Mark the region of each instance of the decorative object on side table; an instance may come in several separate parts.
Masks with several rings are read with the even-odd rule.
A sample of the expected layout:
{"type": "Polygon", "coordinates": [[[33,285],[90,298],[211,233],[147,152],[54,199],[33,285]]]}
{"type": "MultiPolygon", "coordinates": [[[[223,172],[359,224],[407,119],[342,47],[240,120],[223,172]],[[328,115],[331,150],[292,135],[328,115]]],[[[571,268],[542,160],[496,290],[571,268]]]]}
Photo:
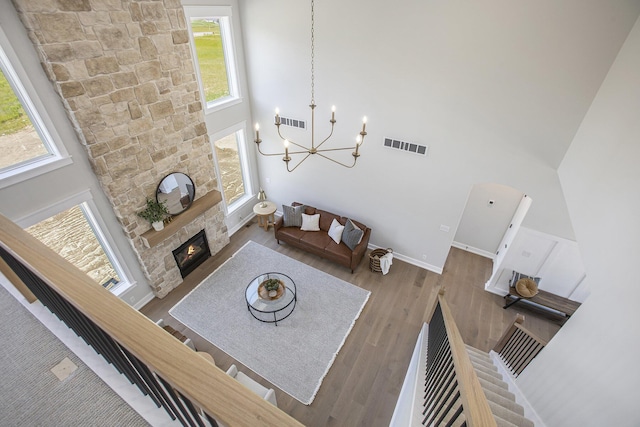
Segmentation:
{"type": "Polygon", "coordinates": [[[266,208],[267,206],[267,202],[266,204],[267,197],[263,189],[261,188],[258,194],[258,200],[260,200],[260,208],[266,208]]]}
{"type": "Polygon", "coordinates": [[[156,231],[161,231],[164,227],[164,219],[169,213],[166,206],[164,202],[159,202],[153,199],[147,198],[146,203],[146,208],[142,211],[138,213],[138,217],[139,216],[146,220],[150,222],[150,223],[156,231]]]}

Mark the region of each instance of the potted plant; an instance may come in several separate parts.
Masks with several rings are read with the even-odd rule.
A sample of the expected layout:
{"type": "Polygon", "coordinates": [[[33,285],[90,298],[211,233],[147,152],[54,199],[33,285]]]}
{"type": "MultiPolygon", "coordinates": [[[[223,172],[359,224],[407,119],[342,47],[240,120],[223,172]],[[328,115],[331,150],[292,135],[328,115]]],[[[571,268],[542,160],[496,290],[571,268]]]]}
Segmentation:
{"type": "Polygon", "coordinates": [[[272,298],[276,296],[281,283],[279,279],[271,278],[263,282],[265,290],[268,292],[268,296],[272,298]]]}
{"type": "Polygon", "coordinates": [[[150,222],[153,227],[156,231],[161,231],[164,227],[164,220],[169,213],[166,205],[165,201],[159,202],[153,199],[147,198],[146,203],[146,208],[142,211],[137,215],[145,219],[150,222]]]}

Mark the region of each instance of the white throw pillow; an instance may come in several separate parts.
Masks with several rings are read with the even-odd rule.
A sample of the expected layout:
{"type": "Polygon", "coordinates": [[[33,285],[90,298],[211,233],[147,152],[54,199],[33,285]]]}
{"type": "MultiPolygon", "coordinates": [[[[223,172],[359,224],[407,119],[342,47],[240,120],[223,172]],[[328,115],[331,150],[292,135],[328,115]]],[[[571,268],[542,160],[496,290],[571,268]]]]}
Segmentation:
{"type": "Polygon", "coordinates": [[[320,231],[319,222],[320,214],[309,215],[302,213],[302,223],[301,230],[306,231],[320,231]]]}
{"type": "Polygon", "coordinates": [[[333,240],[337,244],[341,243],[342,234],[345,227],[340,224],[336,219],[333,219],[328,234],[333,240]]]}

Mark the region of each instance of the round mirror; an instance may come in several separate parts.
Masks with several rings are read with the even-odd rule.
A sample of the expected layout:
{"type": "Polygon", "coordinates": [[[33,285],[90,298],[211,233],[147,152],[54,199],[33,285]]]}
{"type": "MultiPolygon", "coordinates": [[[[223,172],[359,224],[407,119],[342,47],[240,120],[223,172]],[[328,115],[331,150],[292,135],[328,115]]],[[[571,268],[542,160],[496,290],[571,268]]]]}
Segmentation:
{"type": "Polygon", "coordinates": [[[156,196],[157,202],[165,202],[167,209],[171,215],[176,215],[181,213],[190,207],[195,197],[195,187],[193,182],[189,176],[183,173],[176,172],[168,175],[162,180],[158,186],[156,196]]]}

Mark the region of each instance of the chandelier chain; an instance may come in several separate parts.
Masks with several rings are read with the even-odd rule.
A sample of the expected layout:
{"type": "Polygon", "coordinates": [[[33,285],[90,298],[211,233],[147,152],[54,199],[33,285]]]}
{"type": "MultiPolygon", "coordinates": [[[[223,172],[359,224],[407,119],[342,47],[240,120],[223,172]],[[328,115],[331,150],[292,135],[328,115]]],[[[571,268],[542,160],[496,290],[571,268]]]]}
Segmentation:
{"type": "Polygon", "coordinates": [[[315,104],[315,99],[314,92],[315,94],[314,80],[315,76],[314,75],[314,49],[315,45],[314,40],[315,42],[314,35],[314,0],[312,0],[311,3],[311,104],[315,104]]]}

